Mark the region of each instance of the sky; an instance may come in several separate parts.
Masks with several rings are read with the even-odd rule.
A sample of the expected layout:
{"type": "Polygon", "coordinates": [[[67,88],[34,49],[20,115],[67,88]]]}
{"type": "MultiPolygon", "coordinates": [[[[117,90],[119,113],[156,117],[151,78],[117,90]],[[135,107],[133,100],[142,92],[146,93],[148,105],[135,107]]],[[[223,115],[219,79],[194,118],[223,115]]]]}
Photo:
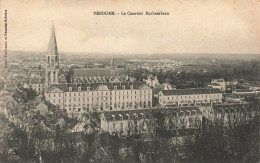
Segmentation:
{"type": "MultiPolygon", "coordinates": [[[[178,0],[174,1],[158,0],[130,0],[121,1],[117,0],[101,0],[97,1],[91,0],[36,0],[0,0],[1,12],[0,22],[1,26],[1,32],[3,32],[4,10],[7,10],[8,36],[7,35],[8,50],[27,51],[38,51],[43,52],[47,51],[52,22],[55,26],[58,49],[60,52],[81,53],[134,54],[195,53],[253,54],[260,54],[260,1],[254,0],[188,0],[178,0]],[[156,15],[128,16],[130,15],[98,16],[93,14],[94,11],[114,11],[119,14],[121,11],[128,12],[135,12],[156,11],[169,12],[170,15],[156,15]]],[[[1,50],[3,50],[3,33],[1,33],[1,50]]]]}

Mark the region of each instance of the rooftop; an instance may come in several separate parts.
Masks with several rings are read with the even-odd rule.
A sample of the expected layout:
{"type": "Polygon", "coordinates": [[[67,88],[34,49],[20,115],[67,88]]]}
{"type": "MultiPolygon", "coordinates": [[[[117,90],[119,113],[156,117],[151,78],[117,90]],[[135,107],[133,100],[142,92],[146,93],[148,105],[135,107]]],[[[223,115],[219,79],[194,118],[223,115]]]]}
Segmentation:
{"type": "Polygon", "coordinates": [[[234,91],[239,92],[253,92],[253,90],[247,89],[237,89],[234,91]]]}
{"type": "Polygon", "coordinates": [[[89,89],[91,91],[103,89],[106,90],[106,89],[110,90],[114,90],[115,87],[115,85],[117,90],[127,89],[131,89],[131,86],[133,86],[133,89],[138,89],[143,86],[151,87],[147,86],[145,82],[128,82],[124,83],[95,83],[77,84],[55,84],[51,85],[49,89],[48,88],[48,92],[55,88],[57,88],[63,91],[69,91],[69,88],[73,89],[70,91],[78,91],[79,87],[81,88],[81,91],[85,91],[89,89]]]}
{"type": "Polygon", "coordinates": [[[109,68],[74,68],[73,71],[73,77],[96,77],[115,75],[125,74],[125,72],[124,68],[117,68],[113,69],[109,68]]]}
{"type": "Polygon", "coordinates": [[[149,119],[150,115],[151,114],[153,109],[144,109],[142,110],[128,110],[118,111],[114,111],[104,112],[105,119],[108,121],[116,121],[132,119],[138,120],[141,119],[149,119]]]}
{"type": "Polygon", "coordinates": [[[105,119],[108,121],[116,121],[134,119],[134,120],[145,119],[150,119],[154,116],[153,115],[159,112],[165,114],[170,114],[174,116],[178,116],[195,115],[202,115],[201,111],[197,108],[199,107],[172,107],[174,108],[169,108],[151,109],[133,110],[114,111],[104,112],[105,119]]]}
{"type": "Polygon", "coordinates": [[[209,94],[216,93],[220,93],[222,92],[218,89],[210,88],[193,88],[189,89],[183,89],[167,90],[162,90],[162,93],[165,95],[182,95],[197,94],[209,94]]]}
{"type": "Polygon", "coordinates": [[[159,109],[160,112],[165,114],[169,113],[175,115],[176,117],[178,113],[179,116],[184,116],[188,114],[189,115],[193,115],[197,114],[201,115],[202,114],[198,107],[196,106],[188,106],[184,107],[179,107],[165,108],[159,109]]]}
{"type": "Polygon", "coordinates": [[[249,110],[254,110],[258,109],[254,106],[247,104],[227,104],[223,105],[214,105],[213,107],[216,112],[221,113],[226,112],[224,113],[231,112],[247,112],[249,110]]]}

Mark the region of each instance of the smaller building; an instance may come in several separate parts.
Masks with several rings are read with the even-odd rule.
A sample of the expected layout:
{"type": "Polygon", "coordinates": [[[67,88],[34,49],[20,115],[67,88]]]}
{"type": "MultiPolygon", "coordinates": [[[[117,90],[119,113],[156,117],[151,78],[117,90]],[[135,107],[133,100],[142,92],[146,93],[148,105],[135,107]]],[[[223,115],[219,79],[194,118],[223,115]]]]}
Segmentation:
{"type": "Polygon", "coordinates": [[[222,103],[222,93],[219,89],[207,88],[197,88],[195,89],[183,89],[167,90],[163,90],[159,92],[159,102],[160,106],[164,107],[167,106],[186,106],[201,105],[205,105],[215,103],[222,103]]]}
{"type": "Polygon", "coordinates": [[[210,118],[212,121],[217,120],[219,120],[224,123],[224,126],[229,126],[233,124],[236,124],[245,123],[249,120],[253,118],[257,115],[258,111],[256,106],[249,104],[227,104],[223,105],[214,105],[213,108],[213,114],[211,114],[211,118],[210,118]]]}
{"type": "Polygon", "coordinates": [[[38,78],[33,78],[29,80],[29,84],[30,88],[31,88],[36,91],[37,94],[41,94],[43,91],[44,85],[44,81],[42,79],[38,78]]]}
{"type": "Polygon", "coordinates": [[[207,86],[217,89],[222,90],[222,88],[219,84],[215,83],[212,83],[207,86]]]}
{"type": "Polygon", "coordinates": [[[220,86],[220,88],[222,91],[226,91],[226,86],[227,84],[223,78],[221,79],[212,79],[211,84],[212,85],[216,84],[220,86]]]}
{"type": "Polygon", "coordinates": [[[120,136],[129,136],[135,134],[149,134],[153,133],[153,130],[150,130],[149,124],[153,119],[151,112],[152,109],[147,109],[143,110],[134,110],[120,111],[116,111],[104,112],[101,117],[101,129],[102,129],[112,135],[114,134],[118,134],[120,136]]]}

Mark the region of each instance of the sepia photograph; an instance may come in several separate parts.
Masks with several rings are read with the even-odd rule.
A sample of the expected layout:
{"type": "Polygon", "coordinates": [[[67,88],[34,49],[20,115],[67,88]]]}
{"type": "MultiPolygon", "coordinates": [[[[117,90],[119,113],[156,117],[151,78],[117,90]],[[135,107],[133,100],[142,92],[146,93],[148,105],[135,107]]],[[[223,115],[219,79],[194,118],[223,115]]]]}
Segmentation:
{"type": "Polygon", "coordinates": [[[260,157],[260,70],[260,0],[139,0],[73,0],[0,0],[0,163],[260,163],[260,157]]]}

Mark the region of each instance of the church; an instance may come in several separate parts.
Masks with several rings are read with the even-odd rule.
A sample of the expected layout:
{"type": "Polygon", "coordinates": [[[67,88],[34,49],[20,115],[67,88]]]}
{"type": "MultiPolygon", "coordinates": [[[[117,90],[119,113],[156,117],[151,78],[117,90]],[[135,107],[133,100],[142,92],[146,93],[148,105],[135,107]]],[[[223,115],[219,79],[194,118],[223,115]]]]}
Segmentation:
{"type": "Polygon", "coordinates": [[[124,68],[117,68],[114,64],[114,57],[111,61],[110,68],[76,68],[72,69],[72,83],[64,83],[60,82],[59,56],[56,39],[55,30],[54,26],[52,26],[48,48],[46,56],[45,77],[45,97],[46,101],[71,114],[77,115],[84,112],[95,111],[111,111],[124,110],[147,109],[152,108],[152,89],[144,82],[138,82],[133,78],[128,76],[124,68]]]}
{"type": "MultiPolygon", "coordinates": [[[[106,68],[74,68],[70,70],[72,75],[71,76],[71,83],[79,84],[94,83],[111,83],[130,82],[134,82],[136,78],[132,77],[129,77],[125,69],[123,68],[119,68],[114,65],[114,57],[113,57],[110,64],[110,67],[106,68]]],[[[48,48],[46,57],[45,76],[45,89],[47,90],[48,87],[52,84],[58,84],[62,82],[59,82],[61,77],[59,75],[59,56],[56,39],[55,30],[54,25],[52,25],[51,33],[48,48]]]]}

